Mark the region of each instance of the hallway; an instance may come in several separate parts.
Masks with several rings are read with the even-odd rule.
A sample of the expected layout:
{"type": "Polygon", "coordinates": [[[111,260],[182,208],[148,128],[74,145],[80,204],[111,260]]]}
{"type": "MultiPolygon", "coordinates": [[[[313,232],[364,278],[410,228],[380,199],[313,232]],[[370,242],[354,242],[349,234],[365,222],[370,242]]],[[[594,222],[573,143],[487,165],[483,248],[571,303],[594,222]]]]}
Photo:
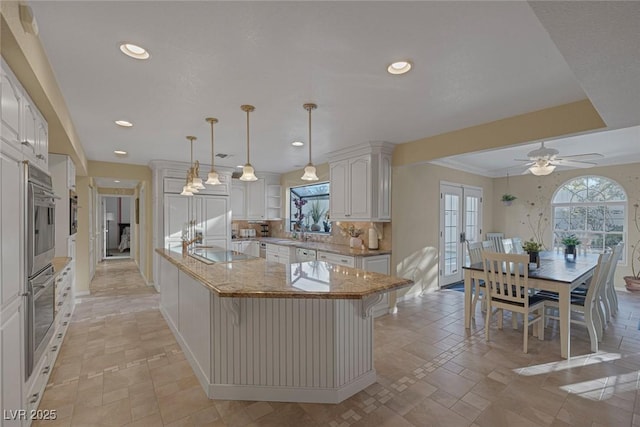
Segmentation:
{"type": "Polygon", "coordinates": [[[553,322],[545,331],[545,341],[530,340],[528,354],[522,353],[522,330],[493,331],[490,343],[484,341],[484,320],[478,308],[477,324],[467,331],[463,327],[463,294],[455,291],[433,292],[400,304],[398,314],[379,317],[375,322],[375,365],[379,381],[339,404],[316,404],[211,400],[207,398],[195,375],[158,309],[159,295],[144,283],[133,261],[115,260],[100,264],[91,286],[91,294],[78,304],[39,409],[56,409],[58,420],[51,422],[34,422],[34,426],[302,426],[416,426],[569,426],[640,425],[640,333],[639,329],[640,295],[619,291],[620,312],[607,327],[600,353],[590,353],[587,329],[577,326],[572,329],[572,357],[570,361],[560,360],[557,324],[553,322]]]}

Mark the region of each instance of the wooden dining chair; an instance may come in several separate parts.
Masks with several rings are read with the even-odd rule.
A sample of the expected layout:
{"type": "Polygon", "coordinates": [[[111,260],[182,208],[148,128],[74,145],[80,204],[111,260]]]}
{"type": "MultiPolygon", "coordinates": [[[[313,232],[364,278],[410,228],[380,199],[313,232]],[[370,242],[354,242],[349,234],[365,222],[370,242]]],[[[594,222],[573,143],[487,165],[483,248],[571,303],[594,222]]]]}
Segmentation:
{"type": "Polygon", "coordinates": [[[503,248],[502,247],[502,241],[504,237],[503,233],[487,233],[487,240],[491,240],[494,244],[495,252],[499,252],[500,253],[504,252],[503,248]]]}
{"type": "Polygon", "coordinates": [[[497,252],[496,247],[494,241],[490,240],[484,240],[486,241],[482,241],[482,246],[483,250],[493,252],[497,252]]]}
{"type": "MultiPolygon", "coordinates": [[[[570,320],[573,323],[582,325],[586,327],[591,341],[591,352],[598,352],[598,342],[602,340],[602,335],[598,333],[598,330],[602,331],[602,327],[600,317],[597,312],[598,293],[600,288],[606,281],[608,271],[607,270],[612,253],[608,252],[599,255],[598,261],[586,294],[585,296],[571,294],[571,313],[578,313],[582,315],[583,319],[576,319],[572,317],[570,320]]],[[[547,312],[545,315],[550,319],[558,319],[558,304],[559,298],[557,293],[544,291],[541,291],[536,294],[545,299],[544,300],[545,309],[552,309],[554,313],[547,312]]]]}
{"type": "Polygon", "coordinates": [[[485,283],[487,295],[487,316],[485,324],[485,338],[488,342],[492,312],[494,307],[498,316],[498,328],[502,330],[503,322],[503,311],[508,310],[514,314],[522,312],[524,320],[524,332],[523,349],[524,353],[528,353],[528,326],[537,323],[537,335],[539,340],[544,340],[544,299],[537,296],[537,294],[529,295],[528,272],[529,259],[527,255],[509,254],[483,252],[483,258],[485,277],[485,283]],[[528,317],[533,314],[533,319],[528,317]]]}
{"type": "Polygon", "coordinates": [[[600,299],[604,312],[604,326],[610,321],[612,316],[616,314],[618,310],[617,299],[614,283],[614,278],[618,263],[621,259],[624,247],[623,241],[614,246],[609,263],[609,267],[607,273],[607,277],[604,284],[600,290],[600,299]]]}
{"type": "Polygon", "coordinates": [[[502,248],[503,248],[502,252],[508,254],[514,253],[513,250],[513,243],[511,238],[506,238],[508,239],[502,239],[502,248]]]}
{"type": "Polygon", "coordinates": [[[516,254],[524,254],[526,253],[523,248],[522,243],[522,239],[518,237],[513,237],[512,239],[511,237],[512,245],[513,247],[512,252],[516,254]]]}
{"type": "MultiPolygon", "coordinates": [[[[472,242],[466,241],[467,248],[470,264],[477,264],[482,262],[483,242],[472,242]]],[[[481,299],[484,301],[484,281],[480,280],[474,280],[473,287],[472,314],[472,318],[475,318],[475,314],[477,302],[481,299]]]]}

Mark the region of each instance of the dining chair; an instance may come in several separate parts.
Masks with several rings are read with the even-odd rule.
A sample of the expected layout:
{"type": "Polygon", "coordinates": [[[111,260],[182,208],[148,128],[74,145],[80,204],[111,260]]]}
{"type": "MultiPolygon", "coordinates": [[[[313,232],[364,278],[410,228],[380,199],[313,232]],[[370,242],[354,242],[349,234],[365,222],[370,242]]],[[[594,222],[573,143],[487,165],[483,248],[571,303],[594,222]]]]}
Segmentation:
{"type": "Polygon", "coordinates": [[[504,234],[502,233],[487,233],[487,234],[486,238],[494,243],[495,252],[500,252],[498,253],[504,252],[504,251],[502,247],[502,239],[504,238],[504,234]]]}
{"type": "Polygon", "coordinates": [[[497,252],[496,247],[494,241],[490,240],[484,240],[486,241],[482,241],[482,246],[483,250],[493,252],[497,252]]]}
{"type": "Polygon", "coordinates": [[[511,238],[506,238],[508,239],[502,239],[502,248],[503,248],[502,252],[508,254],[514,253],[513,250],[513,243],[511,238]]]}
{"type": "Polygon", "coordinates": [[[623,242],[619,242],[613,249],[612,255],[609,263],[609,267],[606,280],[600,291],[601,302],[604,308],[604,312],[605,322],[608,323],[618,310],[617,296],[615,290],[614,278],[618,263],[621,259],[624,247],[623,242]]]}
{"type": "MultiPolygon", "coordinates": [[[[466,241],[467,248],[470,264],[477,264],[482,262],[483,242],[472,242],[466,241]]],[[[472,304],[472,318],[475,318],[475,313],[476,307],[478,300],[482,299],[484,302],[484,287],[485,289],[484,281],[480,280],[474,280],[474,292],[472,304]],[[481,287],[483,295],[481,298],[481,287]]]]}
{"type": "MultiPolygon", "coordinates": [[[[585,326],[589,334],[592,352],[598,352],[598,342],[602,340],[602,332],[598,335],[598,330],[602,331],[601,321],[597,311],[598,294],[600,287],[604,285],[607,277],[609,263],[612,253],[608,252],[599,255],[598,261],[594,271],[592,279],[585,296],[571,294],[571,311],[570,315],[575,312],[581,314],[585,320],[570,318],[571,322],[585,326]]],[[[541,291],[536,294],[544,299],[544,303],[545,309],[550,308],[557,312],[559,298],[557,293],[544,291],[541,291]]],[[[551,314],[547,312],[546,315],[548,319],[559,319],[558,314],[551,314]]]]}
{"type": "Polygon", "coordinates": [[[487,316],[485,324],[485,338],[488,342],[492,312],[494,306],[498,315],[498,328],[502,330],[503,322],[503,311],[508,310],[514,314],[522,312],[524,320],[524,336],[523,349],[524,353],[528,352],[528,328],[530,324],[538,323],[537,335],[539,340],[544,340],[544,298],[539,297],[535,294],[529,295],[528,272],[529,259],[527,255],[510,254],[483,252],[483,259],[487,297],[487,316]],[[533,313],[533,319],[528,317],[533,313]]]}
{"type": "Polygon", "coordinates": [[[514,237],[512,238],[511,239],[513,248],[512,252],[516,254],[524,254],[526,253],[523,248],[522,243],[522,239],[518,237],[514,237]]]}

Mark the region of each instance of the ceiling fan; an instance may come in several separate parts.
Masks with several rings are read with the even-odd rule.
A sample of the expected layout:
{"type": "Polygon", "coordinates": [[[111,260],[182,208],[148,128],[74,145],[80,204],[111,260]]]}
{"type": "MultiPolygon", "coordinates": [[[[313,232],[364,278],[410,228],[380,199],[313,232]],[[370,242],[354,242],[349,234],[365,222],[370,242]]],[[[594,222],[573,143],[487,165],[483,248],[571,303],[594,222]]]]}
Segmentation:
{"type": "Polygon", "coordinates": [[[523,161],[527,167],[522,174],[532,174],[540,176],[552,173],[557,166],[564,166],[582,168],[589,168],[598,164],[592,161],[598,159],[605,157],[601,154],[597,153],[588,153],[564,156],[559,156],[559,152],[557,149],[545,147],[544,142],[541,142],[541,147],[532,151],[527,154],[528,159],[513,159],[517,161],[523,161]]]}

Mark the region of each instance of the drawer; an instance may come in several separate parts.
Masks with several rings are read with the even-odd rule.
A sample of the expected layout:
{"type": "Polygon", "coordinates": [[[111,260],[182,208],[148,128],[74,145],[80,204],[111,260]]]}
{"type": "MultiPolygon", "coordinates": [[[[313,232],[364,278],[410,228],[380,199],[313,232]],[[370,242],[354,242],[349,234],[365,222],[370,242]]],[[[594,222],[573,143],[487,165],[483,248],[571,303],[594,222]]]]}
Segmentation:
{"type": "Polygon", "coordinates": [[[355,257],[347,256],[336,254],[318,251],[317,254],[317,260],[329,262],[335,264],[342,265],[355,268],[355,257]]]}

